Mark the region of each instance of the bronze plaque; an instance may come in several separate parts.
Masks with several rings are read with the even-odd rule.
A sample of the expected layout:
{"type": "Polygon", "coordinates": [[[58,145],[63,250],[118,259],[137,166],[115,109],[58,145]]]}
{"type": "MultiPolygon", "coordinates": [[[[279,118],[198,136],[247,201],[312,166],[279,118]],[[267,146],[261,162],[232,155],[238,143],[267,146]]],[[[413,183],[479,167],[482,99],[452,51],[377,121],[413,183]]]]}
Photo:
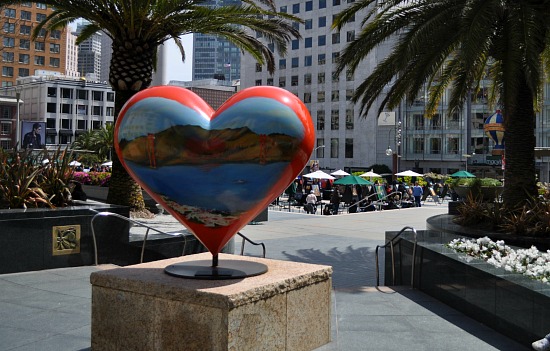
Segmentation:
{"type": "Polygon", "coordinates": [[[80,249],[81,229],[80,225],[68,225],[64,226],[52,226],[52,255],[54,256],[80,253],[80,249]]]}

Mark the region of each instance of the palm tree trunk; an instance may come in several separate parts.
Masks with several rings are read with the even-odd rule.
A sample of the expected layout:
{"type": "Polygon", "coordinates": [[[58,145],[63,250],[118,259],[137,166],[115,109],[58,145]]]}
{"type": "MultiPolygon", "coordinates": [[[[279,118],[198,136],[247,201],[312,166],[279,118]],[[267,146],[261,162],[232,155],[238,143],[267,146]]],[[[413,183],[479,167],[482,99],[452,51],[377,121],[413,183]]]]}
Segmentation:
{"type": "MultiPolygon", "coordinates": [[[[110,75],[109,80],[112,87],[116,94],[115,101],[115,122],[123,106],[135,93],[146,88],[150,85],[152,77],[154,57],[156,52],[153,45],[137,40],[124,40],[124,35],[120,35],[121,40],[114,42],[112,46],[113,50],[112,58],[110,68],[110,75]],[[136,55],[137,51],[141,55],[136,55]]],[[[145,205],[141,188],[131,177],[123,167],[116,153],[113,158],[113,164],[112,173],[110,181],[107,202],[111,204],[121,205],[130,207],[132,211],[141,211],[145,209],[145,205]]]]}
{"type": "Polygon", "coordinates": [[[535,168],[535,155],[534,150],[536,143],[536,138],[534,133],[535,127],[535,116],[533,100],[533,94],[526,83],[524,75],[517,80],[519,94],[506,106],[504,118],[505,132],[505,160],[503,202],[506,207],[510,209],[519,208],[526,204],[528,200],[537,196],[537,190],[535,168]]]}

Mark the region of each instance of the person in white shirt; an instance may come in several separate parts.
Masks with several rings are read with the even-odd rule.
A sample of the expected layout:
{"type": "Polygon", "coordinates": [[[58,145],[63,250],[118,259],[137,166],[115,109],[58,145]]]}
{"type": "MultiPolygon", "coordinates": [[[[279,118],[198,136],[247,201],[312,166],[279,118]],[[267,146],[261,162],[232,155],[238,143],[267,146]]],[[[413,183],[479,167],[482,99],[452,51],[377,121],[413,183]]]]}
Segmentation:
{"type": "Polygon", "coordinates": [[[310,192],[306,198],[306,202],[305,209],[307,213],[315,214],[316,210],[317,197],[316,196],[314,193],[314,191],[310,191],[310,192]]]}

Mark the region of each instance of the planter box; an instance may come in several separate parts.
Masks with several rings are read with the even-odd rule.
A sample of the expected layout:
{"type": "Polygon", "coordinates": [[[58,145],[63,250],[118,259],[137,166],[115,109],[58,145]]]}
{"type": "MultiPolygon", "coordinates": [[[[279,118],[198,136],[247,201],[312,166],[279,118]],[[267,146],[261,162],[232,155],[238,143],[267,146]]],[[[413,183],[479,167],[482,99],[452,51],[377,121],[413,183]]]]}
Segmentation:
{"type": "MultiPolygon", "coordinates": [[[[94,251],[91,227],[91,219],[96,212],[107,211],[116,213],[128,217],[130,210],[126,207],[109,205],[83,205],[52,209],[14,209],[0,210],[0,246],[2,250],[0,257],[0,274],[9,273],[88,265],[94,264],[94,251]]],[[[108,255],[117,255],[124,251],[128,246],[129,227],[127,222],[120,220],[115,222],[105,220],[96,222],[95,228],[98,238],[98,252],[103,254],[102,259],[115,262],[119,261],[116,256],[110,257],[108,255]]]]}
{"type": "MultiPolygon", "coordinates": [[[[472,258],[464,254],[458,254],[444,246],[453,239],[463,236],[437,231],[418,231],[418,242],[415,260],[414,287],[428,294],[480,322],[522,343],[528,344],[545,336],[550,330],[550,285],[530,279],[520,274],[512,274],[478,259],[472,258]]],[[[405,233],[394,249],[396,260],[394,285],[410,285],[413,260],[413,239],[411,233],[405,233]]],[[[385,285],[392,285],[391,255],[388,248],[385,254],[385,285]]],[[[397,232],[386,232],[386,240],[393,238],[397,232]]]]}
{"type": "MultiPolygon", "coordinates": [[[[493,202],[501,195],[503,190],[503,186],[482,186],[481,191],[482,201],[487,202],[493,202]]],[[[458,186],[453,189],[459,197],[463,199],[466,199],[470,193],[470,187],[464,186],[458,186]]]]}

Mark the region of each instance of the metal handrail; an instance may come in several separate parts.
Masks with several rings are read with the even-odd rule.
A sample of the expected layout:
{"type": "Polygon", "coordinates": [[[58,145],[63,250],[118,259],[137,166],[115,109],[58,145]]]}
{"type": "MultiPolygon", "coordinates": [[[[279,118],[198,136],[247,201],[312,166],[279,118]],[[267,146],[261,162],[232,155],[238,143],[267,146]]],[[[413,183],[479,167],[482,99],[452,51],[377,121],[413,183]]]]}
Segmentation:
{"type": "Polygon", "coordinates": [[[376,286],[379,286],[379,257],[378,252],[379,248],[385,248],[390,246],[392,263],[392,285],[395,284],[395,267],[394,244],[394,240],[407,230],[411,230],[414,235],[414,241],[412,258],[411,281],[411,287],[414,287],[414,280],[415,264],[417,241],[417,232],[415,228],[407,226],[402,229],[390,240],[384,245],[377,245],[375,250],[376,266],[376,286]]]}
{"type": "MultiPolygon", "coordinates": [[[[95,237],[94,220],[97,218],[103,216],[111,216],[122,219],[128,222],[138,226],[147,228],[143,241],[141,252],[140,263],[143,263],[144,252],[149,232],[149,230],[153,230],[161,234],[170,235],[170,234],[149,226],[143,223],[116,213],[108,212],[98,212],[91,209],[92,212],[97,212],[91,219],[91,228],[93,240],[94,248],[94,255],[95,265],[98,266],[98,257],[96,235],[95,237]]],[[[187,243],[187,239],[185,235],[183,235],[184,239],[184,243],[183,247],[182,256],[184,255],[187,243]]]]}
{"type": "MultiPolygon", "coordinates": [[[[371,203],[364,208],[366,208],[370,206],[376,206],[378,201],[384,200],[393,195],[400,195],[400,198],[399,203],[401,203],[403,196],[402,197],[402,192],[399,191],[395,191],[385,195],[381,198],[377,199],[377,201],[372,203],[371,203]]],[[[374,196],[378,196],[379,195],[375,193],[370,195],[369,195],[353,204],[351,204],[348,208],[353,206],[355,205],[359,205],[360,203],[365,201],[374,196]]]]}
{"type": "Polygon", "coordinates": [[[238,232],[237,235],[238,235],[242,238],[243,238],[241,245],[241,256],[244,255],[244,251],[245,243],[248,242],[254,245],[261,245],[263,250],[263,256],[261,257],[265,258],[266,254],[266,250],[265,245],[264,243],[257,243],[251,240],[240,232],[238,232]]]}

